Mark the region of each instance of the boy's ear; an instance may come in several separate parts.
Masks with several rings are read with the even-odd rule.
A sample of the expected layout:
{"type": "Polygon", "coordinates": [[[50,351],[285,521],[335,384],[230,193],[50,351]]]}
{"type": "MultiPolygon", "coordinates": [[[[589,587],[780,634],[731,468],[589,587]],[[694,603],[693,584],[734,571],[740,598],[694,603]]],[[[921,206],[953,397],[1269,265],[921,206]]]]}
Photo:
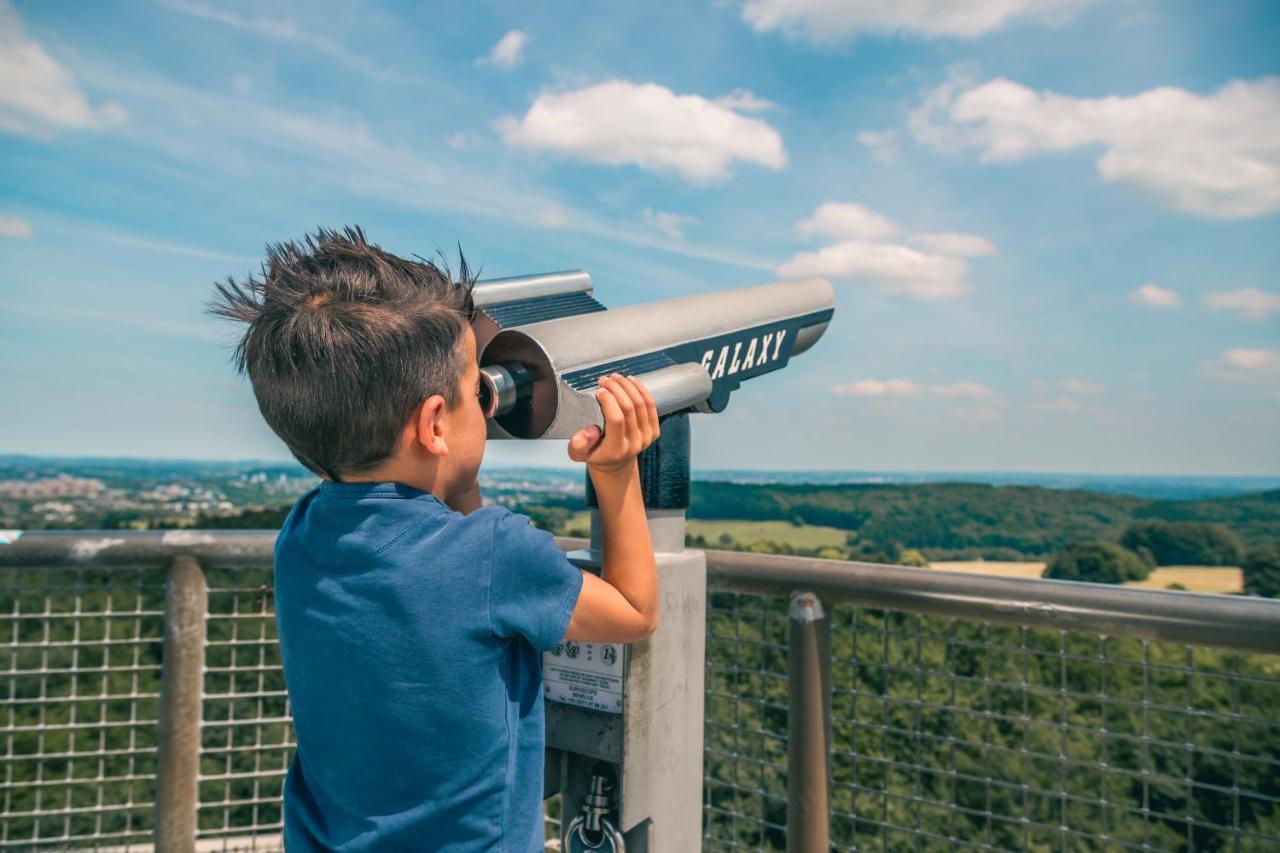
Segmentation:
{"type": "Polygon", "coordinates": [[[429,397],[423,402],[411,420],[411,425],[416,426],[414,440],[432,455],[447,456],[448,450],[444,435],[444,415],[446,411],[446,404],[444,398],[437,394],[429,397]]]}

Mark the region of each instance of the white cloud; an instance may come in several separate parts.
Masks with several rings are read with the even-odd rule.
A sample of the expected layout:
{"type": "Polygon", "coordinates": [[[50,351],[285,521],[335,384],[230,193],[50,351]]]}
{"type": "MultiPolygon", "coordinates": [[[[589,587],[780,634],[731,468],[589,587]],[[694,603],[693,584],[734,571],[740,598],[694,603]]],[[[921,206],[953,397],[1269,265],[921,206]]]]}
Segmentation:
{"type": "Polygon", "coordinates": [[[473,141],[472,137],[467,133],[463,131],[457,131],[445,138],[445,143],[451,148],[455,150],[464,150],[470,147],[473,141]]]}
{"type": "Polygon", "coordinates": [[[535,218],[539,225],[549,228],[564,228],[570,226],[570,217],[568,211],[561,205],[552,203],[543,207],[536,212],[535,218]]]}
{"type": "Polygon", "coordinates": [[[684,228],[698,223],[697,219],[692,216],[645,208],[642,213],[644,221],[652,227],[676,240],[684,240],[684,228]]]}
{"type": "Polygon", "coordinates": [[[880,214],[862,205],[844,202],[828,202],[819,206],[810,217],[797,225],[797,230],[806,235],[820,235],[843,239],[862,239],[877,240],[895,236],[900,230],[899,226],[880,214]]]}
{"type": "Polygon", "coordinates": [[[1280,381],[1280,353],[1273,349],[1259,349],[1239,348],[1226,351],[1214,361],[1205,363],[1204,367],[1209,374],[1220,379],[1236,382],[1261,382],[1280,381]]]}
{"type": "Polygon", "coordinates": [[[858,133],[856,137],[858,141],[870,150],[873,159],[886,165],[893,165],[898,161],[900,153],[897,130],[887,130],[885,131],[866,131],[858,133]]]}
{"type": "Polygon", "coordinates": [[[1180,296],[1174,291],[1159,286],[1153,283],[1145,283],[1138,288],[1129,295],[1129,300],[1135,303],[1160,308],[1175,308],[1181,305],[1180,296]]]}
{"type": "Polygon", "coordinates": [[[1206,295],[1205,302],[1211,310],[1232,310],[1238,312],[1241,318],[1255,320],[1266,320],[1272,312],[1280,311],[1280,294],[1269,293],[1255,288],[1246,288],[1232,292],[1214,293],[1206,295]]]}
{"type": "Polygon", "coordinates": [[[965,279],[966,265],[961,259],[925,253],[898,244],[861,241],[846,241],[811,252],[800,252],[777,268],[779,275],[785,278],[801,277],[814,275],[880,284],[886,291],[924,299],[950,298],[961,295],[970,289],[965,279]]]}
{"type": "Polygon", "coordinates": [[[529,40],[529,35],[516,29],[508,32],[497,42],[486,56],[476,61],[481,64],[490,64],[503,69],[513,68],[523,60],[523,50],[529,40]]]}
{"type": "Polygon", "coordinates": [[[1068,413],[1080,410],[1080,404],[1076,401],[1070,398],[1064,397],[1059,397],[1054,399],[1037,402],[1031,405],[1032,411],[1058,413],[1068,413]]]}
{"type": "Polygon", "coordinates": [[[681,95],[654,83],[638,84],[623,80],[612,80],[580,90],[539,95],[523,118],[508,117],[500,120],[497,127],[508,144],[553,151],[587,161],[612,165],[633,164],[655,172],[673,171],[691,183],[704,184],[727,179],[732,161],[752,162],[774,170],[784,168],[788,160],[781,136],[769,125],[697,95],[681,95]]]}
{"type": "Polygon", "coordinates": [[[881,380],[868,378],[843,385],[833,386],[832,392],[839,395],[866,397],[917,397],[930,396],[947,399],[962,399],[990,403],[1000,403],[1000,396],[987,386],[971,381],[964,381],[946,385],[923,386],[911,380],[895,378],[881,380]]]}
{"type": "Polygon", "coordinates": [[[79,239],[97,240],[139,250],[252,265],[260,262],[260,258],[238,255],[198,246],[156,240],[141,236],[77,224],[55,229],[75,236],[79,239]]]}
{"type": "Polygon", "coordinates": [[[930,234],[908,235],[906,239],[936,249],[930,252],[889,241],[902,230],[898,225],[882,215],[862,205],[846,202],[829,202],[818,206],[810,217],[797,224],[797,230],[804,235],[820,235],[835,238],[838,242],[814,251],[800,251],[777,268],[778,275],[786,278],[816,275],[876,285],[887,293],[922,299],[953,298],[968,291],[966,255],[987,255],[995,253],[995,247],[984,238],[965,234],[930,234]]]}
{"type": "Polygon", "coordinates": [[[119,104],[106,103],[96,108],[92,107],[71,73],[48,54],[41,45],[26,36],[17,13],[8,0],[0,0],[0,130],[44,138],[59,128],[98,129],[123,122],[128,116],[119,104]]]}
{"type": "Polygon", "coordinates": [[[765,111],[777,108],[776,103],[757,96],[748,90],[738,88],[734,90],[725,96],[715,99],[714,103],[727,109],[745,112],[754,112],[765,111]]]}
{"type": "Polygon", "coordinates": [[[1065,380],[1060,384],[1067,391],[1071,393],[1086,395],[1095,395],[1104,393],[1107,390],[1105,385],[1085,379],[1074,378],[1065,380]]]}
{"type": "Polygon", "coordinates": [[[305,29],[293,19],[239,14],[221,4],[213,5],[195,0],[159,0],[160,4],[170,10],[190,17],[215,23],[257,36],[279,42],[296,44],[311,52],[329,56],[343,66],[376,80],[398,80],[404,77],[399,71],[376,64],[365,52],[348,50],[344,45],[327,35],[305,29]]]}
{"type": "Polygon", "coordinates": [[[786,35],[825,44],[867,33],[901,33],[931,37],[973,38],[999,29],[1020,18],[1060,20],[1084,3],[1079,0],[747,0],[741,17],[758,32],[780,30],[786,35]]]}
{"type": "Polygon", "coordinates": [[[988,239],[975,235],[959,233],[914,234],[909,240],[945,254],[961,256],[989,256],[997,254],[995,246],[988,239]]]}
{"type": "Polygon", "coordinates": [[[900,379],[879,380],[875,379],[862,379],[849,384],[836,386],[832,388],[833,393],[852,396],[870,396],[874,397],[889,396],[917,396],[921,391],[920,386],[910,380],[900,379]]]}
{"type": "Polygon", "coordinates": [[[34,235],[29,223],[19,217],[7,216],[0,216],[0,237],[22,239],[31,239],[34,235]]]}
{"type": "MultiPolygon", "coordinates": [[[[326,190],[404,205],[409,210],[478,215],[523,226],[559,227],[595,238],[759,272],[772,272],[775,262],[737,246],[671,240],[636,225],[636,213],[616,219],[564,204],[551,190],[533,181],[528,169],[517,175],[497,175],[492,168],[471,168],[450,160],[442,137],[435,151],[421,139],[386,138],[372,131],[358,116],[338,108],[292,112],[217,91],[186,86],[166,77],[126,72],[113,65],[90,65],[85,73],[107,91],[127,93],[140,115],[150,119],[122,127],[121,135],[168,179],[176,172],[235,181],[249,180],[242,167],[251,165],[251,180],[265,184],[322,178],[326,190]],[[460,182],[468,187],[467,193],[455,192],[460,182]]],[[[684,275],[669,267],[652,267],[668,277],[684,275]]]]}
{"type": "Polygon", "coordinates": [[[942,397],[953,398],[962,398],[980,400],[998,400],[998,395],[992,389],[979,383],[969,381],[965,381],[943,386],[934,386],[930,389],[932,393],[942,397]]]}
{"type": "Polygon", "coordinates": [[[1076,98],[1032,89],[1004,78],[974,85],[972,68],[954,69],[949,79],[928,94],[909,122],[917,141],[943,151],[975,146],[985,161],[1015,161],[1037,153],[1100,145],[1105,149],[1096,165],[1103,180],[1134,186],[1172,209],[1207,217],[1244,219],[1280,210],[1280,78],[1232,81],[1207,96],[1174,87],[1160,87],[1130,96],[1076,98]]]}

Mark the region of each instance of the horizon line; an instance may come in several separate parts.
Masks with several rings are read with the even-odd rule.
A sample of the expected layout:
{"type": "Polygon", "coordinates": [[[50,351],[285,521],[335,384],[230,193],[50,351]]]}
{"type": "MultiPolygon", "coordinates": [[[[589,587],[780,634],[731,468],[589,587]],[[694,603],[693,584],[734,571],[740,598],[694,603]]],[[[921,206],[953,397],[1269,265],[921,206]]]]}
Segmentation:
{"type": "MultiPolygon", "coordinates": [[[[1154,473],[1013,469],[950,469],[805,468],[691,467],[691,472],[736,472],[770,474],[796,474],[809,473],[891,475],[988,475],[1104,477],[1191,479],[1280,480],[1280,472],[1270,474],[1204,473],[1154,473]]],[[[135,462],[283,466],[290,466],[308,470],[294,459],[241,458],[157,457],[118,455],[55,455],[20,453],[0,453],[0,460],[20,458],[36,460],[94,462],[135,462]]],[[[491,466],[490,470],[505,469],[523,469],[570,472],[582,471],[582,465],[567,465],[561,466],[534,464],[518,465],[505,464],[491,466]]]]}

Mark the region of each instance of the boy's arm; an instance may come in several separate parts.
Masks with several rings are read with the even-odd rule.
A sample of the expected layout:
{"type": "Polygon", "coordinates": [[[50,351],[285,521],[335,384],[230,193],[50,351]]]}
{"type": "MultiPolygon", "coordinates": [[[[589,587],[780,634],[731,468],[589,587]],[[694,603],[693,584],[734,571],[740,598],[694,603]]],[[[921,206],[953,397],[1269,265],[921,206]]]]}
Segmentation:
{"type": "Polygon", "coordinates": [[[659,436],[658,416],[651,396],[639,380],[615,375],[601,379],[597,394],[605,419],[605,435],[589,454],[584,449],[592,436],[581,433],[570,442],[569,455],[577,461],[586,461],[597,498],[603,541],[602,575],[584,572],[582,587],[566,633],[566,639],[601,642],[634,642],[649,636],[658,624],[658,587],[656,565],[643,500],[636,455],[659,436]]]}

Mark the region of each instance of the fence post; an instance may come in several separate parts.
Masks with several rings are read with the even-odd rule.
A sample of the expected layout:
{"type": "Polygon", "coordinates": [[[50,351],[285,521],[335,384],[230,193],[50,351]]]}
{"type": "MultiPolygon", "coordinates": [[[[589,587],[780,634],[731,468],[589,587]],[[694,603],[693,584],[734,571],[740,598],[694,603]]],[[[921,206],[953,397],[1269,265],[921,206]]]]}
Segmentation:
{"type": "Polygon", "coordinates": [[[789,679],[787,829],[787,853],[826,853],[829,849],[830,815],[831,694],[831,643],[830,622],[818,597],[812,593],[802,592],[793,595],[789,608],[789,679]]]}
{"type": "Polygon", "coordinates": [[[193,556],[176,556],[170,569],[166,591],[162,673],[160,693],[158,763],[154,837],[157,853],[194,851],[197,823],[198,781],[202,706],[207,587],[201,566],[193,556]]]}

